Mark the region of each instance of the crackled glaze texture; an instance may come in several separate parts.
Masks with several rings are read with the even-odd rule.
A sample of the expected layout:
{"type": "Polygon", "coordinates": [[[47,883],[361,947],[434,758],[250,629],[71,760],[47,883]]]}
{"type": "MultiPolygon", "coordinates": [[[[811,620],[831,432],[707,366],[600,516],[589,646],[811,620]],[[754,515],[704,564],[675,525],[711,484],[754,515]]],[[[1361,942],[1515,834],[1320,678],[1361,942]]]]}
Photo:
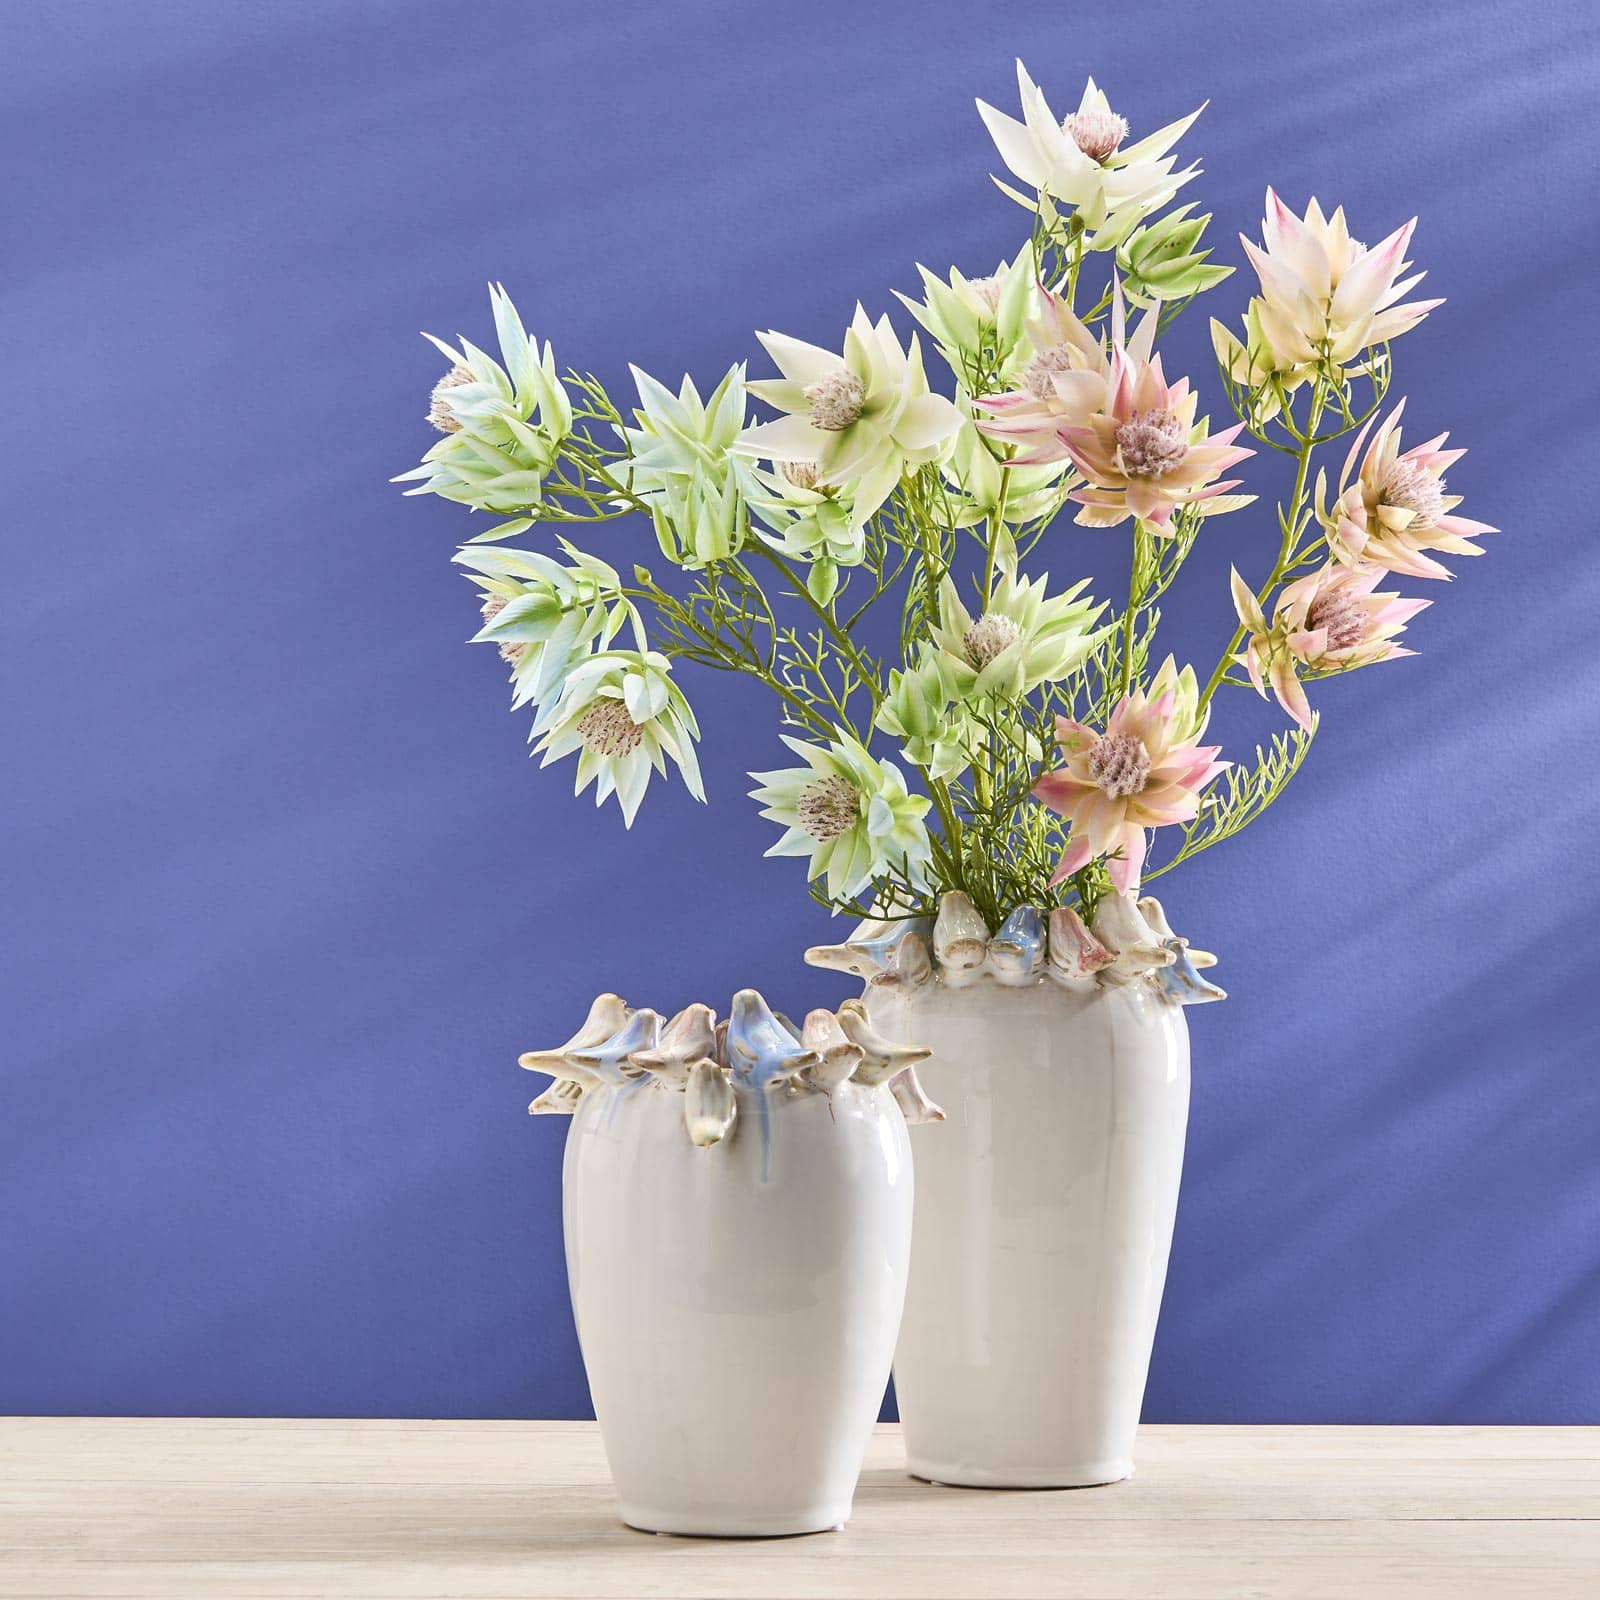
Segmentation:
{"type": "Polygon", "coordinates": [[[1109,1483],[1131,1475],[1133,1446],[1166,1272],[1180,1179],[1189,1099],[1189,1046],[1183,1006],[1223,997],[1199,971],[1215,960],[1174,936],[1155,900],[1108,899],[1087,927],[1070,910],[1052,913],[1047,934],[1038,913],[1022,907],[991,936],[963,896],[947,896],[936,922],[885,929],[873,923],[848,944],[808,952],[808,959],[866,976],[869,1013],[886,1035],[921,1039],[933,1049],[919,1073],[947,1116],[936,1137],[914,1139],[917,1185],[911,1273],[894,1370],[911,1472],[941,1482],[973,1486],[1062,1487],[1109,1483]],[[907,959],[903,941],[932,937],[932,963],[907,959]]]}

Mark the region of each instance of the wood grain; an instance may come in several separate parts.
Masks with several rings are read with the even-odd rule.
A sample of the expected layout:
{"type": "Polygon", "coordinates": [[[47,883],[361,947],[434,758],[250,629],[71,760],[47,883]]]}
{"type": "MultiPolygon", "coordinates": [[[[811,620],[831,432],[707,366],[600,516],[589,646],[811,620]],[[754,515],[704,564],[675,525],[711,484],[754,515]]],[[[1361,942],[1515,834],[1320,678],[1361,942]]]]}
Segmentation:
{"type": "Polygon", "coordinates": [[[1267,1596],[1337,1600],[1600,1596],[1600,1429],[1145,1427],[1138,1476],[1127,1484],[1079,1492],[994,1492],[935,1488],[906,1478],[898,1429],[878,1430],[849,1527],[841,1534],[752,1542],[654,1538],[619,1524],[594,1424],[0,1418],[0,1597],[148,1597],[153,1600],[310,1596],[631,1600],[635,1597],[1026,1597],[1030,1600],[1183,1600],[1267,1596]]]}

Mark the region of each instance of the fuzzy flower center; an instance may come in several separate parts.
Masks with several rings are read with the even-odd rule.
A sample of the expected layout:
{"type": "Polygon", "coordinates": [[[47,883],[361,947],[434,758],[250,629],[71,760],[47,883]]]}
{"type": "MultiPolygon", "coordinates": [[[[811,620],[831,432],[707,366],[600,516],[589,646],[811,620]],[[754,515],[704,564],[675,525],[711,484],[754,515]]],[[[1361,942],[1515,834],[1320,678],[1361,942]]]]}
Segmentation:
{"type": "Polygon", "coordinates": [[[1021,631],[1017,623],[1007,616],[989,611],[963,633],[962,639],[963,647],[972,665],[980,670],[1021,638],[1021,631]]]}
{"type": "Polygon", "coordinates": [[[1414,462],[1400,458],[1391,465],[1382,482],[1379,496],[1381,503],[1395,509],[1408,511],[1412,514],[1406,532],[1417,532],[1433,527],[1444,511],[1444,484],[1439,476],[1414,462]]]}
{"type": "Polygon", "coordinates": [[[780,467],[781,476],[791,485],[802,490],[813,490],[818,483],[819,471],[817,463],[810,461],[791,461],[782,463],[780,467]]]}
{"type": "Polygon", "coordinates": [[[1317,595],[1307,610],[1306,621],[1309,630],[1326,630],[1327,650],[1334,651],[1350,649],[1360,643],[1366,631],[1367,614],[1359,599],[1343,585],[1326,588],[1317,595]]]}
{"type": "Polygon", "coordinates": [[[1088,768],[1091,779],[1111,798],[1122,798],[1138,794],[1146,787],[1151,764],[1150,757],[1143,743],[1129,732],[1103,734],[1088,756],[1088,768]]]}
{"type": "Polygon", "coordinates": [[[1062,127],[1085,156],[1094,161],[1102,164],[1115,153],[1129,132],[1127,119],[1108,110],[1095,108],[1072,113],[1063,119],[1062,127]]]}
{"type": "Polygon", "coordinates": [[[1003,284],[998,276],[991,275],[986,277],[969,280],[969,286],[992,315],[997,312],[1003,288],[1003,284]]]}
{"type": "Polygon", "coordinates": [[[839,775],[829,775],[817,779],[801,792],[796,807],[798,822],[803,831],[819,843],[828,843],[838,838],[856,824],[861,814],[861,795],[851,782],[839,775]]]}
{"type": "MultiPolygon", "coordinates": [[[[485,599],[481,608],[481,614],[485,623],[491,622],[505,610],[507,603],[506,597],[499,595],[489,595],[485,599]]],[[[526,650],[526,644],[508,641],[499,643],[498,648],[501,659],[509,664],[515,665],[521,661],[526,650]]]]}
{"type": "Polygon", "coordinates": [[[1063,342],[1045,348],[1034,355],[1025,368],[1021,380],[1025,390],[1039,400],[1047,400],[1055,396],[1054,374],[1072,371],[1074,360],[1074,352],[1071,346],[1063,342]]]}
{"type": "Polygon", "coordinates": [[[622,700],[608,697],[596,701],[577,721],[576,730],[581,741],[590,750],[603,757],[627,756],[637,750],[644,738],[644,729],[635,723],[622,700]]]}
{"type": "Polygon", "coordinates": [[[429,410],[427,416],[428,422],[442,433],[452,433],[460,430],[461,425],[449,403],[448,396],[450,390],[475,382],[475,376],[465,367],[457,363],[437,383],[431,393],[429,410]]]}
{"type": "Polygon", "coordinates": [[[847,368],[841,367],[817,382],[806,387],[803,392],[809,408],[809,421],[818,429],[831,432],[841,431],[853,425],[862,415],[865,398],[865,387],[861,378],[847,368]]]}
{"type": "Polygon", "coordinates": [[[1153,408],[1135,413],[1117,428],[1116,442],[1125,474],[1137,478],[1160,479],[1180,465],[1188,451],[1188,440],[1182,420],[1167,408],[1153,408]]]}

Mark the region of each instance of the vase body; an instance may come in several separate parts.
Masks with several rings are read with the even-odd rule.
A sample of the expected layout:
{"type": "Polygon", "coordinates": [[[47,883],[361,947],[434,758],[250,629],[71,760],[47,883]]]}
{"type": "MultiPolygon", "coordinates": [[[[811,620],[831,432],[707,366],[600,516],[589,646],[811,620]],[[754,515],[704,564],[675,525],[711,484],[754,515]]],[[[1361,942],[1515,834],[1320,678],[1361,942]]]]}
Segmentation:
{"type": "Polygon", "coordinates": [[[646,1079],[586,1092],[573,1118],[563,1163],[566,1253],[576,1323],[597,1416],[627,1524],[657,1532],[729,1536],[796,1534],[836,1527],[847,1520],[859,1471],[887,1382],[905,1292],[912,1216],[912,1173],[906,1124],[887,1091],[846,1082],[827,1095],[775,1087],[738,1089],[738,1115],[727,1138],[701,1149],[684,1134],[684,1097],[646,1079]]]}
{"type": "Polygon", "coordinates": [[[910,1472],[939,1482],[970,1486],[1061,1487],[1109,1483],[1128,1476],[1167,1265],[1181,1172],[1189,1093],[1188,1033],[1183,1011],[1152,983],[1003,986],[986,978],[963,988],[935,981],[916,987],[869,988],[870,1014],[885,1031],[932,1046],[934,1054],[920,1069],[929,1094],[946,1109],[943,1125],[915,1132],[915,1222],[908,1294],[894,1366],[910,1472]]]}

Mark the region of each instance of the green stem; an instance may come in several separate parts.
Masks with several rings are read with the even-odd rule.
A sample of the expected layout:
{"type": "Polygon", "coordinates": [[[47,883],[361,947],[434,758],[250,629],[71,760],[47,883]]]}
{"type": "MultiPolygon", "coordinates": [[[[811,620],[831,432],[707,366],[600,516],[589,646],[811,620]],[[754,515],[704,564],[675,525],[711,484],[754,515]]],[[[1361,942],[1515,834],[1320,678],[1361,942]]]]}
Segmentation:
{"type": "Polygon", "coordinates": [[[962,838],[961,826],[951,798],[946,780],[930,778],[926,781],[944,827],[946,841],[955,860],[961,860],[962,838]]]}
{"type": "MultiPolygon", "coordinates": [[[[1119,700],[1127,695],[1131,685],[1133,662],[1133,640],[1136,617],[1142,601],[1140,578],[1145,561],[1144,541],[1149,537],[1142,520],[1135,518],[1127,608],[1123,620],[1119,700]]],[[[1108,717],[1112,708],[1108,706],[1106,710],[1108,717]]]]}
{"type": "Polygon", "coordinates": [[[1011,466],[1003,465],[1001,469],[1000,489],[994,506],[989,515],[986,545],[986,566],[984,592],[986,610],[992,598],[996,568],[996,545],[1004,526],[1004,521],[1011,483],[1011,466]]]}
{"type": "Polygon", "coordinates": [[[780,570],[791,583],[797,596],[815,613],[830,638],[852,666],[871,699],[874,713],[883,698],[876,676],[854,644],[839,626],[830,608],[817,601],[799,574],[785,559],[769,546],[763,544],[754,548],[780,570]]]}
{"type": "MultiPolygon", "coordinates": [[[[693,657],[704,664],[709,657],[724,670],[738,672],[753,677],[770,689],[798,716],[803,724],[826,740],[831,738],[836,730],[826,718],[772,672],[747,656],[729,652],[721,635],[705,627],[693,613],[668,592],[652,582],[644,588],[624,587],[619,593],[630,599],[647,599],[657,610],[670,616],[676,625],[688,631],[699,643],[703,654],[693,657]]],[[[684,647],[663,641],[663,653],[669,656],[684,654],[684,647]]]]}
{"type": "MultiPolygon", "coordinates": [[[[1296,548],[1304,517],[1306,484],[1311,456],[1317,443],[1317,430],[1324,404],[1323,387],[1319,380],[1311,405],[1305,435],[1298,435],[1297,468],[1288,511],[1279,510],[1281,539],[1278,557],[1266,582],[1256,592],[1257,603],[1265,609],[1267,598],[1294,563],[1299,553],[1296,548]]],[[[1245,625],[1241,620],[1199,697],[1198,709],[1203,711],[1222,682],[1247,633],[1245,625]]]]}

